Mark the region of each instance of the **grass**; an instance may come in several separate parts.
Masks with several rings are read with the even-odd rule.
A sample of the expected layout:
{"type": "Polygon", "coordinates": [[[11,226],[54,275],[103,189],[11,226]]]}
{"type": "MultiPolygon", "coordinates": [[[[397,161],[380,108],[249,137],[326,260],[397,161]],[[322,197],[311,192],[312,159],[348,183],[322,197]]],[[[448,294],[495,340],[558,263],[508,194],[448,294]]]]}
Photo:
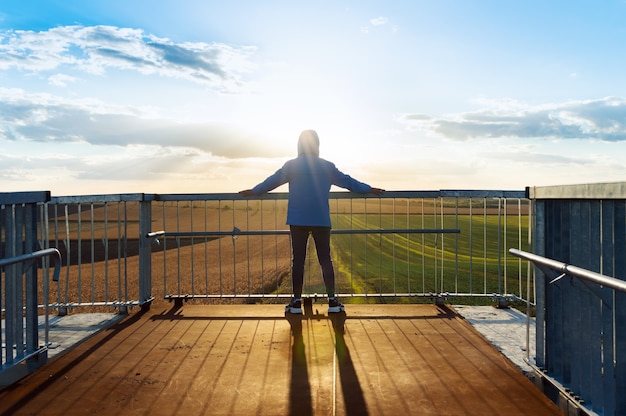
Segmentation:
{"type": "MultiPolygon", "coordinates": [[[[417,215],[400,216],[388,214],[378,215],[339,215],[334,216],[334,227],[338,229],[418,229],[459,228],[460,234],[337,234],[332,237],[332,248],[337,274],[338,292],[363,294],[394,293],[426,294],[431,293],[471,294],[490,293],[514,293],[521,295],[526,288],[520,288],[518,276],[523,273],[521,261],[507,254],[509,247],[517,247],[528,239],[528,224],[517,217],[507,217],[505,224],[494,215],[463,215],[442,217],[433,215],[417,215]]],[[[321,277],[316,285],[310,284],[312,290],[322,290],[321,277]]],[[[315,276],[315,265],[312,261],[310,273],[315,276]]],[[[313,259],[315,255],[312,249],[309,254],[313,259]]]]}

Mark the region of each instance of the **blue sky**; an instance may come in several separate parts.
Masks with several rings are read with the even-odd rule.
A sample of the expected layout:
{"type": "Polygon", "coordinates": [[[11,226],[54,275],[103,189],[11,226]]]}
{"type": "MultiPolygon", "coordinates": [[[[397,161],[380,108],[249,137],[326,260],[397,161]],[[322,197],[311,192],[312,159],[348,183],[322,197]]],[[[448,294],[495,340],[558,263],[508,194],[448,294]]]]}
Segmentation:
{"type": "Polygon", "coordinates": [[[123,193],[236,192],[259,182],[296,154],[296,142],[301,129],[317,129],[321,139],[321,155],[358,179],[389,190],[422,189],[522,189],[527,186],[623,181],[626,162],[626,84],[624,80],[626,33],[626,1],[616,0],[503,2],[494,0],[388,1],[117,1],[29,1],[3,0],[0,9],[0,191],[52,190],[53,195],[123,193]]]}

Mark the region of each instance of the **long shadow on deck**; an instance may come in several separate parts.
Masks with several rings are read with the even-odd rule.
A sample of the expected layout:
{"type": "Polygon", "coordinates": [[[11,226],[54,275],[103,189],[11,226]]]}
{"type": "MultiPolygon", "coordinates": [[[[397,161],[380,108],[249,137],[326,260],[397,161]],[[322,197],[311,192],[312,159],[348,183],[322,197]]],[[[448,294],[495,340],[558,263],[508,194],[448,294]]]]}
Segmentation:
{"type": "Polygon", "coordinates": [[[286,318],[281,305],[186,305],[179,307],[156,302],[147,313],[138,312],[88,340],[0,394],[0,414],[144,414],[307,415],[322,414],[353,415],[378,414],[462,415],[505,414],[509,415],[560,414],[559,410],[513,365],[453,310],[432,305],[347,305],[348,313],[327,316],[325,304],[306,307],[304,316],[286,318]]]}

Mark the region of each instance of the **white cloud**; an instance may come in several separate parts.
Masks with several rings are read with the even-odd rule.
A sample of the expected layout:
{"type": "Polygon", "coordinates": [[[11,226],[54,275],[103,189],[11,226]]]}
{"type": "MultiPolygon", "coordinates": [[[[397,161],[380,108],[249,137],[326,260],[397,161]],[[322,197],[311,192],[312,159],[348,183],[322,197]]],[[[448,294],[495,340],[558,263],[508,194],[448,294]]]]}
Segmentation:
{"type": "Polygon", "coordinates": [[[370,20],[370,24],[373,26],[379,26],[384,25],[388,23],[388,18],[381,16],[371,19],[370,20]]]}
{"type": "Polygon", "coordinates": [[[150,111],[135,107],[106,105],[99,101],[91,99],[68,99],[47,94],[30,94],[18,89],[0,89],[0,140],[38,142],[56,142],[60,143],[79,142],[108,146],[150,145],[198,149],[219,156],[232,158],[259,157],[275,157],[283,155],[284,150],[243,129],[219,122],[187,123],[174,121],[150,111]]]}
{"type": "Polygon", "coordinates": [[[420,131],[454,140],[468,140],[476,138],[544,138],[581,139],[611,141],[626,141],[626,98],[608,97],[603,99],[569,102],[536,106],[525,106],[513,101],[500,101],[498,107],[492,103],[492,107],[476,111],[452,115],[445,117],[434,117],[423,114],[405,114],[399,120],[411,130],[420,131]]]}
{"type": "Polygon", "coordinates": [[[59,73],[48,77],[48,81],[50,85],[61,87],[66,87],[69,83],[73,83],[79,80],[75,77],[59,73]]]}
{"type": "MultiPolygon", "coordinates": [[[[79,70],[98,75],[104,74],[110,69],[117,69],[174,78],[180,78],[203,84],[219,90],[229,91],[237,89],[242,82],[241,76],[251,68],[250,57],[256,50],[252,47],[234,47],[219,43],[189,42],[176,43],[167,39],[148,34],[139,29],[120,28],[111,26],[62,26],[39,32],[18,30],[0,32],[0,70],[14,68],[25,71],[37,72],[66,69],[79,70]]],[[[57,75],[51,82],[60,82],[57,75]]]]}

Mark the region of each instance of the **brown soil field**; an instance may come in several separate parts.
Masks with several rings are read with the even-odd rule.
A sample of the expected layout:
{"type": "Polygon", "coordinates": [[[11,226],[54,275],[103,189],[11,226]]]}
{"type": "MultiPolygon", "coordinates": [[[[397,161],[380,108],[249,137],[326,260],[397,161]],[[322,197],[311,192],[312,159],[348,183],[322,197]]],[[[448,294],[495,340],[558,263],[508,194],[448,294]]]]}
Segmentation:
{"type": "MultiPolygon", "coordinates": [[[[196,302],[240,303],[245,301],[227,296],[234,293],[241,295],[276,292],[290,293],[290,245],[288,235],[275,236],[238,236],[182,238],[166,238],[152,244],[152,297],[162,299],[167,295],[183,295],[191,293],[218,298],[201,300],[196,302]]],[[[49,245],[59,249],[63,259],[60,283],[50,282],[50,299],[52,303],[87,303],[135,301],[139,298],[139,219],[138,204],[126,204],[122,215],[115,209],[99,207],[50,221],[51,236],[49,245]],[[103,242],[108,239],[108,248],[103,242]]],[[[287,229],[284,218],[278,219],[281,208],[257,210],[208,208],[204,209],[175,206],[154,207],[152,231],[231,231],[235,226],[243,230],[254,229],[287,229]]],[[[43,300],[43,287],[39,297],[43,300]]]]}

